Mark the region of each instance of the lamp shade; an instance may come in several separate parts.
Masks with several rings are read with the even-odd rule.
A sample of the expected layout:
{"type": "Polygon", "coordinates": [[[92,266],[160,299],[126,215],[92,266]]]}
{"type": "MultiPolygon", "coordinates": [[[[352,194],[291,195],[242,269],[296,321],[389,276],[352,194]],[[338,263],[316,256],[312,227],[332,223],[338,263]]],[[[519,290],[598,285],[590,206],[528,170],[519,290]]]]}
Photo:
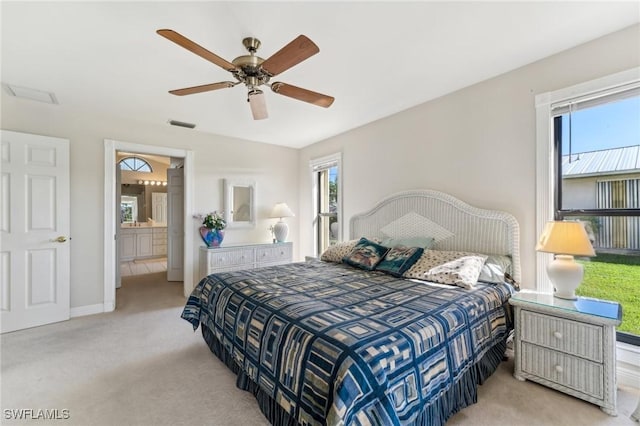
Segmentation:
{"type": "Polygon", "coordinates": [[[255,120],[259,120],[268,118],[268,114],[264,95],[262,91],[257,89],[254,89],[248,93],[248,98],[253,117],[255,120]]]}
{"type": "Polygon", "coordinates": [[[586,232],[584,225],[580,222],[568,221],[552,221],[547,223],[536,247],[537,251],[559,254],[581,256],[595,256],[595,252],[586,232]]]}
{"type": "Polygon", "coordinates": [[[295,216],[293,212],[291,210],[286,203],[282,202],[283,203],[277,203],[274,207],[270,215],[271,218],[276,218],[293,217],[295,216]]]}

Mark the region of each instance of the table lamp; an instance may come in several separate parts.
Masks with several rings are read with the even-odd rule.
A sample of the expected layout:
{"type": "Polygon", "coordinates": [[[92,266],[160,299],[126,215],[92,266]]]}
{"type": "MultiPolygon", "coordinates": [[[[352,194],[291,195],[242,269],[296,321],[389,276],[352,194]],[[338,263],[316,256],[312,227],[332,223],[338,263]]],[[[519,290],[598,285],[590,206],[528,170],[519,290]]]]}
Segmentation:
{"type": "Polygon", "coordinates": [[[589,239],[583,224],[576,221],[552,221],[547,223],[536,247],[537,251],[555,254],[555,258],[547,267],[548,276],[555,289],[554,296],[558,298],[573,300],[577,299],[575,292],[582,280],[584,275],[583,266],[574,260],[574,256],[595,256],[595,252],[589,239]]]}
{"type": "Polygon", "coordinates": [[[287,205],[288,204],[284,203],[277,203],[274,207],[271,213],[270,218],[279,218],[280,220],[274,225],[273,230],[274,235],[277,242],[285,242],[289,231],[288,225],[283,221],[283,217],[294,217],[295,215],[287,205]]]}

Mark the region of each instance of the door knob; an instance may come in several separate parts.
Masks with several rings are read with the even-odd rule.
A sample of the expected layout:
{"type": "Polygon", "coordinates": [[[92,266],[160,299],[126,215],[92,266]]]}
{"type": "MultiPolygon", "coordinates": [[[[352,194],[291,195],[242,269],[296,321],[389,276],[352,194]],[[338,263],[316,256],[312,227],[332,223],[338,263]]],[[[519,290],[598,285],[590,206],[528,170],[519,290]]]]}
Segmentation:
{"type": "Polygon", "coordinates": [[[64,236],[60,236],[51,241],[61,243],[63,243],[67,241],[67,238],[64,236]]]}

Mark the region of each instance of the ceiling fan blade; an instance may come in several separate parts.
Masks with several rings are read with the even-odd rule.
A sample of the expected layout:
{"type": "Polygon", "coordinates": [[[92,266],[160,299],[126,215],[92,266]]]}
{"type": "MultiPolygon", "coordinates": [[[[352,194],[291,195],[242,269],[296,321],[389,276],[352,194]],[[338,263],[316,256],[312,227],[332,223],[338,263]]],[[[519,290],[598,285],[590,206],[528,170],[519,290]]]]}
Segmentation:
{"type": "Polygon", "coordinates": [[[330,96],[308,90],[284,83],[278,82],[274,82],[271,86],[272,91],[278,94],[286,96],[322,107],[327,108],[333,104],[335,98],[330,96]]]}
{"type": "Polygon", "coordinates": [[[312,41],[304,35],[300,35],[295,39],[285,46],[262,63],[262,69],[272,76],[278,75],[279,74],[294,66],[319,52],[318,46],[312,41]]]}
{"type": "Polygon", "coordinates": [[[227,61],[187,38],[172,30],[168,29],[161,29],[156,32],[162,36],[197,55],[219,66],[228,71],[233,71],[237,69],[232,63],[227,61]]]}
{"type": "Polygon", "coordinates": [[[221,89],[234,87],[237,83],[225,81],[226,82],[221,82],[203,85],[186,88],[173,90],[168,92],[174,95],[181,96],[199,93],[221,89]]]}

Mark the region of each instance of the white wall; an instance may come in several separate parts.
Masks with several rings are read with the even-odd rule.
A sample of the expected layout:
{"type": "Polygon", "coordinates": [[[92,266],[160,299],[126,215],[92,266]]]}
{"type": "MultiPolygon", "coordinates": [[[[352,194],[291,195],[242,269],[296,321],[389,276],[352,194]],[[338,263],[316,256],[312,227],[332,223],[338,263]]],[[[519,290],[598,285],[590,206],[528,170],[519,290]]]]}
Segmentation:
{"type": "MultiPolygon", "coordinates": [[[[535,216],[536,212],[535,125],[534,99],[537,94],[552,91],[640,65],[640,25],[636,25],[513,71],[302,149],[299,162],[300,194],[300,237],[301,255],[312,253],[310,178],[308,160],[336,152],[342,152],[345,224],[355,214],[370,208],[382,198],[402,190],[424,188],[447,192],[477,207],[503,210],[514,214],[520,224],[523,282],[525,289],[535,286],[535,216]]],[[[438,84],[426,81],[422,84],[438,84]]]]}
{"type": "Polygon", "coordinates": [[[565,209],[579,209],[596,208],[597,178],[593,176],[592,177],[563,179],[562,198],[562,204],[565,209]]]}
{"type": "MultiPolygon", "coordinates": [[[[276,221],[267,217],[274,203],[285,200],[295,212],[298,208],[297,198],[298,190],[296,165],[298,156],[297,150],[207,134],[162,124],[155,126],[144,125],[130,119],[90,115],[68,111],[63,103],[56,106],[7,96],[2,92],[1,128],[8,130],[60,137],[70,139],[71,209],[71,308],[103,303],[103,225],[104,209],[112,206],[104,206],[103,184],[104,180],[104,139],[143,144],[170,147],[194,151],[195,190],[194,213],[204,213],[215,210],[222,210],[223,194],[222,179],[236,177],[256,179],[257,185],[257,208],[258,222],[256,228],[249,230],[227,230],[224,242],[271,242],[268,226],[276,221]]],[[[295,217],[288,220],[292,227],[289,239],[294,242],[294,258],[297,257],[298,226],[295,217]]],[[[193,275],[198,278],[198,246],[204,244],[195,236],[193,275]]],[[[188,217],[193,221],[195,234],[200,223],[188,217]]]]}

